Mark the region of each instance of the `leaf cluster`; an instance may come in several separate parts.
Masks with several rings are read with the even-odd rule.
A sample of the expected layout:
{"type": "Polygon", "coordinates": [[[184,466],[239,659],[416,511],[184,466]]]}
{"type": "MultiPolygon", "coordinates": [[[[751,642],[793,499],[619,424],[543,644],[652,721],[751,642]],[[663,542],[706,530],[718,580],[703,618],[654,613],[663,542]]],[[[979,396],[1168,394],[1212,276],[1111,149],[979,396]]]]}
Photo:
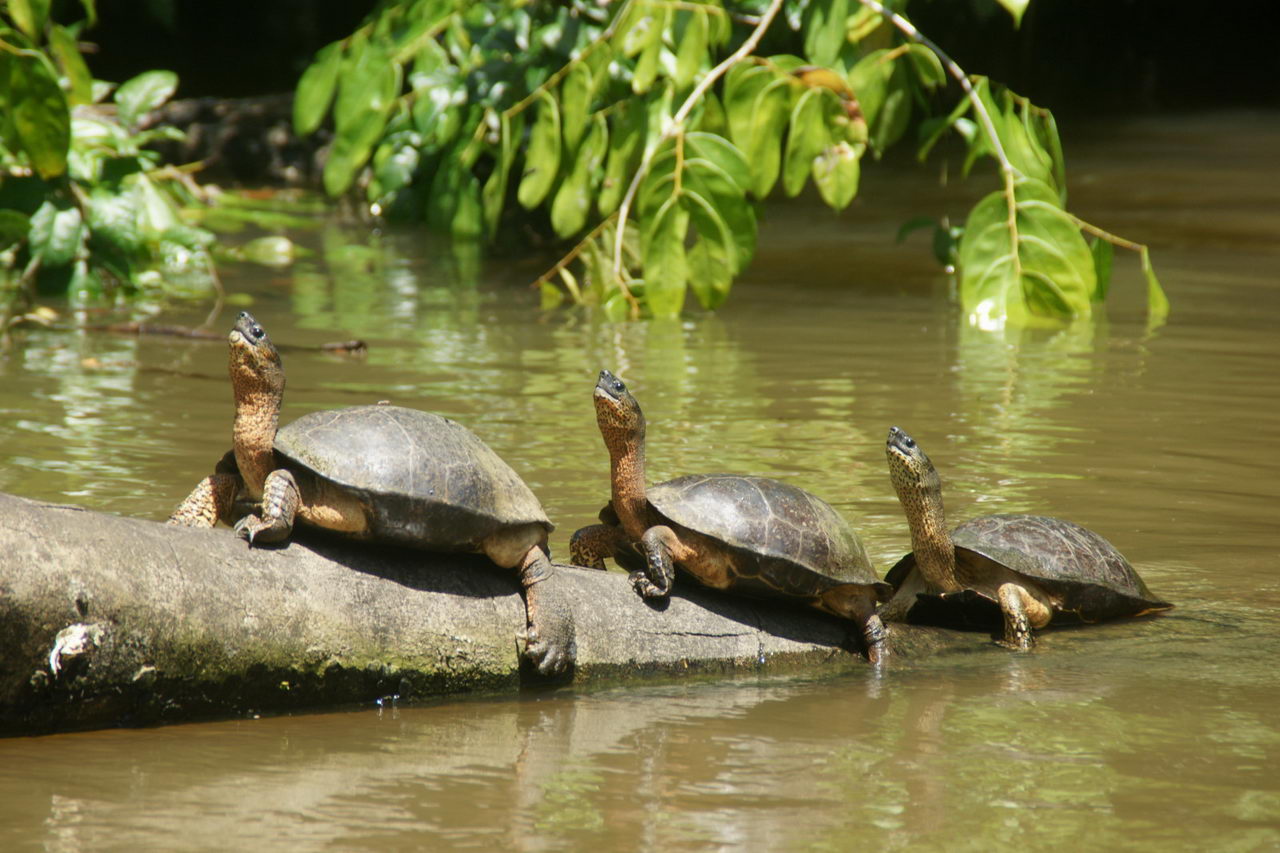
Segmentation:
{"type": "Polygon", "coordinates": [[[79,302],[98,299],[113,291],[128,292],[160,287],[177,274],[208,275],[210,232],[185,224],[179,216],[179,200],[185,191],[176,171],[159,169],[158,155],[145,147],[149,142],[181,135],[174,128],[139,129],[144,115],[172,97],[178,78],[169,71],[148,71],[117,87],[92,78],[80,52],[79,32],[97,18],[94,0],[82,0],[86,19],[69,27],[50,20],[48,2],[11,0],[0,18],[0,208],[0,283],[21,284],[14,292],[38,291],[66,295],[79,302]],[[103,103],[110,94],[113,109],[103,103]]]}
{"type": "MultiPolygon", "coordinates": [[[[1128,245],[1066,213],[1063,157],[1052,115],[980,78],[967,78],[895,8],[870,0],[756,0],[734,7],[720,0],[630,0],[606,5],[583,0],[541,5],[514,0],[386,0],[353,35],[323,48],[299,81],[294,118],[297,131],[311,133],[331,114],[336,138],[324,172],[326,190],[337,195],[359,185],[375,213],[421,219],[458,239],[497,240],[505,220],[522,211],[572,247],[539,281],[547,306],[565,300],[602,306],[608,316],[676,316],[690,294],[706,309],[721,305],[754,254],[762,203],[776,191],[795,197],[808,185],[836,212],[856,198],[864,155],[878,155],[907,136],[918,116],[922,159],[945,132],[956,131],[966,143],[964,172],[989,155],[998,163],[1001,187],[972,210],[968,229],[938,226],[934,246],[959,273],[964,311],[1004,319],[1083,315],[1106,291],[1107,250],[1087,245],[1081,228],[1111,244],[1128,245]],[[954,112],[934,117],[934,105],[949,88],[965,90],[954,112]]],[[[1027,0],[999,0],[1017,20],[1027,0]]],[[[1149,273],[1154,303],[1159,286],[1149,273]]]]}

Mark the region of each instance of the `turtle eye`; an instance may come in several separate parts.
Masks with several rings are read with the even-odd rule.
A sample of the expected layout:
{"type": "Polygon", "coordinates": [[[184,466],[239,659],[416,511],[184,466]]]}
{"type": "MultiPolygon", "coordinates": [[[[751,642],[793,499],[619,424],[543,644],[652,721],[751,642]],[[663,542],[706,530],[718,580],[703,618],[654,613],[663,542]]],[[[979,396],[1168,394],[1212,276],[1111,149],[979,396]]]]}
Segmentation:
{"type": "Polygon", "coordinates": [[[904,438],[904,444],[909,448],[915,448],[916,442],[909,435],[904,438]]]}
{"type": "Polygon", "coordinates": [[[265,333],[261,326],[257,325],[253,325],[250,330],[251,336],[256,340],[261,340],[265,333]]]}
{"type": "Polygon", "coordinates": [[[626,391],[626,386],[619,380],[614,380],[613,386],[613,390],[620,393],[626,391]]]}

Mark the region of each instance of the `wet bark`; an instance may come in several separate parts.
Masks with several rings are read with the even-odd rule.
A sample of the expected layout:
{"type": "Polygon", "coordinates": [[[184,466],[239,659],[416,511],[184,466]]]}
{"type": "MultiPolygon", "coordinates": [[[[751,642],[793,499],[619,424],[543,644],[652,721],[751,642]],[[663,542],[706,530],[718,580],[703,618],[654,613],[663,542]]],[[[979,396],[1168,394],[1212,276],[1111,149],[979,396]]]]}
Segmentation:
{"type": "MultiPolygon", "coordinates": [[[[181,528],[0,495],[0,735],[153,723],[368,703],[390,696],[411,699],[468,692],[504,692],[544,683],[520,663],[518,637],[526,622],[516,577],[478,558],[441,555],[313,537],[277,549],[249,548],[229,531],[181,528]]],[[[866,669],[848,625],[814,612],[717,594],[684,583],[666,607],[656,608],[638,599],[621,573],[562,567],[582,591],[576,598],[577,664],[568,681],[626,680],[691,674],[777,672],[795,668],[866,669]]],[[[892,626],[893,666],[949,648],[972,648],[981,640],[936,629],[892,626]]]]}

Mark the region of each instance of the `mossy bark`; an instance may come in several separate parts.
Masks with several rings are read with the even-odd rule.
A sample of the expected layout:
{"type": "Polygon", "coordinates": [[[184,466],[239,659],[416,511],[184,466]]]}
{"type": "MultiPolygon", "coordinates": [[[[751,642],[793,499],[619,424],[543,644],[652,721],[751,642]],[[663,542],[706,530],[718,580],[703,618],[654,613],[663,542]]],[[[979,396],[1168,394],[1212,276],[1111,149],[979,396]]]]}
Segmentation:
{"type": "MultiPolygon", "coordinates": [[[[497,569],[484,560],[314,538],[277,548],[249,548],[226,528],[201,531],[0,495],[0,734],[34,733],[74,728],[152,723],[366,703],[394,694],[408,699],[476,691],[501,692],[541,683],[532,671],[521,667],[518,644],[526,617],[515,574],[497,569]]],[[[577,663],[569,681],[660,677],[697,672],[752,672],[804,667],[857,668],[866,666],[845,623],[805,610],[716,594],[684,583],[664,608],[640,601],[620,573],[563,567],[582,592],[576,597],[577,663]]],[[[951,647],[974,647],[977,638],[933,629],[894,626],[890,642],[900,662],[951,647]]]]}

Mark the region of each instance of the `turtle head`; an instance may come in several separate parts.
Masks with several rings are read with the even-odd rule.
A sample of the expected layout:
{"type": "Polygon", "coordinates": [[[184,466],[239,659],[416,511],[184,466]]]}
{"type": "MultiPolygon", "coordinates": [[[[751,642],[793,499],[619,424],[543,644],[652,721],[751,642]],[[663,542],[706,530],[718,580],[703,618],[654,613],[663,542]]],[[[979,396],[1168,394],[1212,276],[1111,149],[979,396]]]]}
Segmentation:
{"type": "Polygon", "coordinates": [[[644,436],[645,420],[639,404],[627,389],[625,384],[608,370],[601,370],[593,393],[598,425],[606,442],[612,450],[614,440],[633,441],[644,436]]]}
{"type": "Polygon", "coordinates": [[[921,505],[928,499],[940,499],[941,485],[939,476],[929,457],[911,436],[897,426],[893,426],[889,430],[886,447],[891,479],[901,502],[906,506],[921,505]]]}
{"type": "Polygon", "coordinates": [[[285,381],[284,372],[280,356],[263,327],[247,312],[241,312],[228,337],[230,353],[230,371],[232,382],[238,397],[243,393],[264,392],[278,396],[283,393],[285,381]]]}

